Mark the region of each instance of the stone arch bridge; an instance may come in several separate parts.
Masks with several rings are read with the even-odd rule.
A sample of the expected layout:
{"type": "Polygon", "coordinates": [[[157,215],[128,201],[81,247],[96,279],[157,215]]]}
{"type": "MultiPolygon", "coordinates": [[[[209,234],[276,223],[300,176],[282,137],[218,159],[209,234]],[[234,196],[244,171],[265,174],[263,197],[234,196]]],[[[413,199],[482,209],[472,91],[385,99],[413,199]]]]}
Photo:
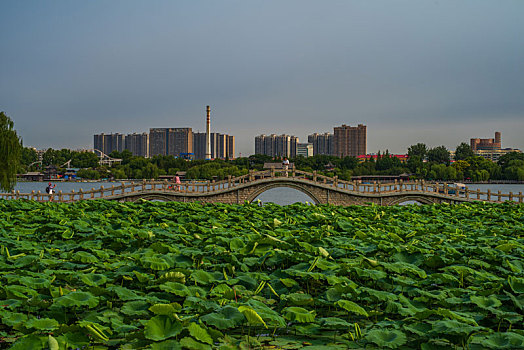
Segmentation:
{"type": "Polygon", "coordinates": [[[373,203],[379,205],[394,205],[409,201],[415,201],[423,204],[468,202],[479,200],[494,202],[501,202],[506,200],[523,202],[523,194],[506,194],[466,190],[461,190],[445,184],[428,184],[422,181],[366,184],[339,180],[336,176],[330,177],[294,170],[287,172],[271,170],[255,172],[239,177],[230,177],[226,180],[217,182],[201,181],[189,181],[178,184],[165,181],[129,183],[123,183],[118,186],[66,193],[59,192],[51,195],[33,192],[29,194],[14,192],[6,194],[0,194],[0,198],[15,199],[29,199],[41,201],[49,201],[70,202],[79,200],[98,199],[116,200],[122,202],[144,200],[150,200],[209,203],[214,202],[236,204],[251,202],[264,192],[272,188],[285,187],[295,189],[309,196],[315,204],[354,205],[365,205],[373,203]]]}

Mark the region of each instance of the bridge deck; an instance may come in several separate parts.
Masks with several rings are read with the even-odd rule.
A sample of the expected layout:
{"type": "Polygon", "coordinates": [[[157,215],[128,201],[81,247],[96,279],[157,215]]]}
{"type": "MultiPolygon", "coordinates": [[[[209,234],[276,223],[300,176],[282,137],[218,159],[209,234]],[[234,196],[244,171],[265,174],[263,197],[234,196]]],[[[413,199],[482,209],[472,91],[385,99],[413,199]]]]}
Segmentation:
{"type": "Polygon", "coordinates": [[[48,194],[39,191],[28,193],[13,192],[9,193],[0,193],[0,199],[24,199],[40,201],[47,201],[70,202],[81,200],[99,199],[116,200],[136,200],[141,198],[184,201],[236,202],[232,198],[239,202],[241,198],[240,191],[245,200],[253,200],[255,194],[273,187],[292,187],[309,195],[319,203],[330,203],[329,196],[331,192],[331,199],[335,194],[339,198],[337,204],[353,204],[367,200],[375,203],[382,204],[384,200],[390,204],[402,199],[415,200],[426,203],[481,201],[496,202],[502,202],[507,200],[522,203],[524,197],[521,191],[517,194],[475,190],[465,189],[461,190],[447,184],[429,183],[422,181],[379,183],[363,184],[365,183],[339,180],[336,176],[329,177],[297,170],[290,170],[287,175],[284,171],[277,171],[273,170],[254,172],[238,177],[229,177],[225,180],[216,182],[204,181],[187,181],[180,184],[164,181],[123,182],[117,186],[75,192],[48,194]],[[364,198],[355,202],[354,198],[364,198]]]}

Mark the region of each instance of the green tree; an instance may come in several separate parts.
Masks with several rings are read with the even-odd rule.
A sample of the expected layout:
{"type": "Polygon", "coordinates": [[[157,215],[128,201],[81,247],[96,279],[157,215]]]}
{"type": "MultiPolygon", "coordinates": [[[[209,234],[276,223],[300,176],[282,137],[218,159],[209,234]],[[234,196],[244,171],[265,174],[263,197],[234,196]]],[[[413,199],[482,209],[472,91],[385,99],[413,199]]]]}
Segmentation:
{"type": "Polygon", "coordinates": [[[445,146],[439,146],[429,150],[427,153],[428,161],[440,164],[449,165],[450,161],[450,156],[449,152],[446,148],[445,146]]]}
{"type": "Polygon", "coordinates": [[[0,112],[0,190],[11,191],[16,183],[16,175],[20,165],[22,149],[23,148],[21,140],[14,129],[14,123],[4,112],[0,112]]]}
{"type": "Polygon", "coordinates": [[[413,145],[408,148],[408,158],[415,157],[415,156],[419,157],[422,162],[426,157],[428,152],[428,150],[427,146],[423,143],[418,143],[415,145],[413,145]]]}
{"type": "Polygon", "coordinates": [[[463,142],[459,145],[457,147],[455,153],[455,158],[454,156],[455,161],[464,160],[475,155],[469,144],[463,142]]]}

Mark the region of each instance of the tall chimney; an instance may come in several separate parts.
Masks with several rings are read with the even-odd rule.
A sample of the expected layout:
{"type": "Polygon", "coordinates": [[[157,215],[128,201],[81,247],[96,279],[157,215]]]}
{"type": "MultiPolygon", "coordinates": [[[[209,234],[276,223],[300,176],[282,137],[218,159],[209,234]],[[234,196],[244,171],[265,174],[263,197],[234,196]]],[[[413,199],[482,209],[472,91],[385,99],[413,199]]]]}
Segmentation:
{"type": "Polygon", "coordinates": [[[210,106],[207,106],[206,111],[207,111],[206,128],[206,150],[205,159],[211,159],[211,145],[210,126],[210,106]]]}
{"type": "Polygon", "coordinates": [[[498,144],[498,147],[501,148],[501,133],[499,132],[495,132],[495,143],[498,144]]]}

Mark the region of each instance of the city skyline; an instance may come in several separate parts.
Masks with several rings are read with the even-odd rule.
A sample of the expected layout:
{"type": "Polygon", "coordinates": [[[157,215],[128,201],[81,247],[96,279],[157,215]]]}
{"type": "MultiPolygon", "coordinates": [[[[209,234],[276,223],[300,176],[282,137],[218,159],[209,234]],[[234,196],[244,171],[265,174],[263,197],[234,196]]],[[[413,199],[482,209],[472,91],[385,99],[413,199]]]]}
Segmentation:
{"type": "Polygon", "coordinates": [[[520,36],[524,29],[520,14],[524,11],[523,1],[468,0],[462,1],[330,1],[321,3],[313,1],[264,2],[162,1],[147,3],[138,1],[42,2],[5,0],[0,6],[0,43],[3,53],[0,59],[0,109],[13,119],[16,129],[26,145],[38,148],[88,148],[92,143],[92,135],[100,132],[141,133],[153,128],[192,126],[194,132],[205,131],[205,105],[211,105],[212,132],[220,131],[236,137],[236,156],[254,154],[254,137],[261,134],[293,134],[303,143],[311,133],[333,133],[333,126],[366,124],[368,128],[368,154],[388,149],[392,153],[405,153],[409,146],[422,141],[430,147],[443,145],[451,150],[472,138],[491,138],[494,130],[503,133],[502,146],[524,149],[524,99],[524,48],[520,36]]]}

